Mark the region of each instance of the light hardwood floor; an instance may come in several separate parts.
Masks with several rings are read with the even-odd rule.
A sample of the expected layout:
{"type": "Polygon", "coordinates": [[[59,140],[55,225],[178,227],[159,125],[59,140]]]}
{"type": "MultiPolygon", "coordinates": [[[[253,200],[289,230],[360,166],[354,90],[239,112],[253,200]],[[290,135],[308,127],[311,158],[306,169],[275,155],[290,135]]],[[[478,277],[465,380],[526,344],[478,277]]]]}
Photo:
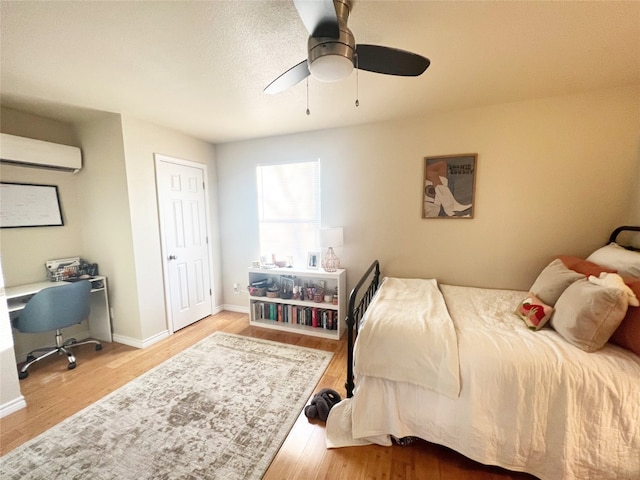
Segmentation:
{"type": "MultiPolygon", "coordinates": [[[[19,384],[28,406],[0,420],[0,455],[3,455],[167,359],[217,330],[335,352],[334,358],[319,383],[317,389],[328,387],[336,390],[344,397],[346,342],[329,340],[248,326],[247,314],[223,312],[202,320],[145,349],[137,349],[116,343],[105,343],[102,351],[97,352],[90,346],[76,348],[77,368],[69,371],[64,360],[56,356],[31,367],[29,376],[19,384]]],[[[340,480],[373,480],[414,479],[445,480],[533,479],[534,477],[476,463],[446,448],[421,441],[405,447],[364,446],[331,450],[326,450],[324,422],[309,422],[302,412],[264,477],[265,480],[340,480]]]]}

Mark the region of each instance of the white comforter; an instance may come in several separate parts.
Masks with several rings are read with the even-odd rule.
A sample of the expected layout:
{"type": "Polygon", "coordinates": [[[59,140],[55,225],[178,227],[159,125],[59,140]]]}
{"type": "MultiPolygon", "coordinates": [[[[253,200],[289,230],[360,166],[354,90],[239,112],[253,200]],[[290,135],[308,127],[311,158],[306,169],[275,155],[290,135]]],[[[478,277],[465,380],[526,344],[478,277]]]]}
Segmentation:
{"type": "Polygon", "coordinates": [[[356,376],[376,376],[391,380],[411,383],[435,390],[455,399],[460,390],[457,336],[443,297],[435,280],[385,278],[372,302],[358,334],[357,351],[355,355],[354,371],[356,376]]]}
{"type": "Polygon", "coordinates": [[[440,285],[457,334],[461,388],[459,397],[454,399],[412,383],[389,380],[373,374],[357,376],[354,397],[340,403],[331,410],[327,424],[327,447],[336,447],[369,443],[390,444],[389,434],[397,437],[414,436],[450,447],[479,462],[531,473],[543,479],[640,479],[640,357],[611,344],[593,354],[584,352],[566,342],[552,330],[531,331],[512,313],[526,292],[482,289],[440,285]]]}

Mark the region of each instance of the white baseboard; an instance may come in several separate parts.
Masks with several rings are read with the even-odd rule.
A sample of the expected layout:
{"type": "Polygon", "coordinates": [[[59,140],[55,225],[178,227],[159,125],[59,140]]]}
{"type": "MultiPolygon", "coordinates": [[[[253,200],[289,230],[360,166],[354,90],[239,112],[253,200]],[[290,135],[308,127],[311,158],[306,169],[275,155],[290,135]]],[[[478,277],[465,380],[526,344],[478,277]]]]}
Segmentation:
{"type": "Polygon", "coordinates": [[[154,344],[164,339],[169,337],[168,329],[153,336],[143,340],[133,338],[113,333],[113,341],[137,348],[144,348],[154,344]]]}
{"type": "Polygon", "coordinates": [[[26,402],[23,396],[21,394],[20,396],[4,404],[0,405],[0,419],[19,410],[27,406],[26,402]]]}
{"type": "MultiPolygon", "coordinates": [[[[169,332],[166,330],[153,336],[141,341],[141,340],[113,333],[113,341],[137,348],[144,348],[154,344],[161,340],[169,337],[169,332]]],[[[214,308],[212,312],[212,316],[225,310],[238,312],[241,313],[249,313],[248,307],[243,307],[232,305],[221,305],[214,308]]]]}
{"type": "Polygon", "coordinates": [[[234,305],[227,304],[223,305],[223,310],[235,312],[248,314],[249,312],[249,308],[247,307],[240,306],[234,305]]]}
{"type": "Polygon", "coordinates": [[[168,330],[164,330],[164,331],[157,334],[144,340],[143,339],[142,348],[144,348],[150,346],[164,339],[169,337],[169,333],[168,330]]]}

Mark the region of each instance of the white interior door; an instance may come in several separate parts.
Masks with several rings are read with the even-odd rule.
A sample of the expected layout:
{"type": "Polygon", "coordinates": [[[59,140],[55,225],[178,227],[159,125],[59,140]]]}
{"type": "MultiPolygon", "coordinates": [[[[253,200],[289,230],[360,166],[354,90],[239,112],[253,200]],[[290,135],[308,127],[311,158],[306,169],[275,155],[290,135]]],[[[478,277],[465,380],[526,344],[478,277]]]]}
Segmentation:
{"type": "Polygon", "coordinates": [[[204,188],[204,166],[200,167],[175,162],[169,157],[156,155],[156,173],[157,177],[164,262],[165,283],[168,287],[167,298],[167,307],[171,332],[179,330],[212,313],[209,254],[206,199],[204,188]]]}

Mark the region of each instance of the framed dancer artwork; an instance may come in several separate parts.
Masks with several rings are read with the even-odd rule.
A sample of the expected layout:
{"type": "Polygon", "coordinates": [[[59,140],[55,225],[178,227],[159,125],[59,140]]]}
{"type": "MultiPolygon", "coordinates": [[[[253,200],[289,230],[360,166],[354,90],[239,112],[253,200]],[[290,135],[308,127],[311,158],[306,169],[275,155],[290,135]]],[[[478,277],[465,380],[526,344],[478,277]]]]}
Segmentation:
{"type": "Polygon", "coordinates": [[[423,188],[423,218],[473,218],[475,207],[474,203],[475,183],[477,164],[477,153],[465,154],[425,157],[423,188]]]}

